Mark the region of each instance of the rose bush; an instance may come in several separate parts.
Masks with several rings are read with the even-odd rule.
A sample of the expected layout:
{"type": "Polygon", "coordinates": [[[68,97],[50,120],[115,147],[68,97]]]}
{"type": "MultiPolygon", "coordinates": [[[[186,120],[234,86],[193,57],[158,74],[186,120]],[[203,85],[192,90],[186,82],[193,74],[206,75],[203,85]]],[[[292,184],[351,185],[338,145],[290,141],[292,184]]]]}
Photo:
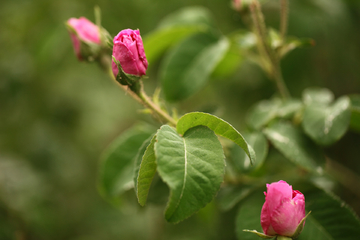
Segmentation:
{"type": "MultiPolygon", "coordinates": [[[[146,58],[142,39],[139,30],[127,29],[120,31],[118,35],[114,37],[113,44],[114,42],[113,49],[113,57],[118,61],[119,61],[122,68],[125,73],[134,75],[139,76],[145,75],[148,66],[148,62],[146,58]]],[[[112,68],[115,78],[118,74],[118,68],[116,63],[112,60],[112,68]]]]}
{"type": "Polygon", "coordinates": [[[72,31],[69,31],[73,44],[76,55],[80,61],[84,58],[84,57],[81,50],[81,42],[84,42],[90,44],[100,45],[101,43],[100,31],[98,27],[93,23],[86,18],[85,17],[81,17],[78,19],[74,18],[70,18],[67,22],[67,23],[72,29],[72,31]]]}
{"type": "Polygon", "coordinates": [[[262,208],[261,215],[261,225],[264,232],[267,235],[273,236],[278,235],[292,237],[295,233],[298,226],[301,221],[305,216],[305,199],[303,194],[297,190],[293,190],[291,185],[284,181],[281,180],[278,182],[267,184],[267,192],[264,192],[265,196],[265,202],[262,208]]]}

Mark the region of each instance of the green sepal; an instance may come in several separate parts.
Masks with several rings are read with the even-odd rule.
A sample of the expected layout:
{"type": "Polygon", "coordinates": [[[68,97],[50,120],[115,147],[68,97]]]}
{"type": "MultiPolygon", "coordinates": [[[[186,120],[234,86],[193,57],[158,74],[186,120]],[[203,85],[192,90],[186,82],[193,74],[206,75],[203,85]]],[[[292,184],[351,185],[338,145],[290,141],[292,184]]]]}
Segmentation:
{"type": "Polygon", "coordinates": [[[292,238],[284,236],[278,236],[277,235],[276,240],[292,240],[292,238]]]}
{"type": "Polygon", "coordinates": [[[258,232],[255,230],[249,230],[245,229],[242,231],[247,232],[253,233],[255,234],[262,238],[266,239],[270,239],[274,238],[274,236],[270,236],[263,233],[258,232]]]}
{"type": "Polygon", "coordinates": [[[309,211],[309,212],[300,222],[297,227],[295,233],[290,237],[293,239],[297,238],[300,234],[302,231],[304,227],[304,223],[307,217],[310,215],[311,211],[309,211]]]}
{"type": "Polygon", "coordinates": [[[112,57],[113,61],[114,61],[118,68],[118,73],[116,77],[116,81],[117,81],[122,85],[126,85],[130,87],[134,92],[137,92],[138,89],[136,87],[138,84],[141,77],[134,75],[125,73],[122,68],[120,63],[113,55],[112,57]]]}

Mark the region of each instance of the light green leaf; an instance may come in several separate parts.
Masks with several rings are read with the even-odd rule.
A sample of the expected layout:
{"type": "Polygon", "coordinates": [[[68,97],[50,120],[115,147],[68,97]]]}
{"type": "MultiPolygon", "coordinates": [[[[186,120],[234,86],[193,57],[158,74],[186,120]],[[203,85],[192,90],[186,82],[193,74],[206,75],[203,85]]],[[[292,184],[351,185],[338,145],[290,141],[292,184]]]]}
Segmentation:
{"type": "Polygon", "coordinates": [[[142,207],[145,205],[151,184],[156,173],[156,159],[155,155],[154,146],[156,139],[156,135],[150,139],[145,142],[145,146],[146,146],[145,150],[139,150],[144,154],[139,155],[140,160],[137,161],[138,165],[137,165],[139,170],[135,174],[135,188],[139,203],[142,207]]]}
{"type": "Polygon", "coordinates": [[[298,111],[303,107],[301,101],[295,99],[291,99],[287,101],[283,101],[277,98],[269,100],[265,100],[258,103],[251,109],[247,117],[246,121],[249,126],[253,129],[258,130],[262,129],[265,126],[271,121],[276,118],[290,118],[298,111]]]}
{"type": "Polygon", "coordinates": [[[115,203],[118,196],[124,191],[133,187],[134,159],[143,142],[153,134],[155,130],[154,128],[147,125],[136,125],[122,134],[110,144],[110,145],[104,152],[101,158],[99,181],[99,191],[105,198],[115,203]]]}
{"type": "Polygon", "coordinates": [[[256,160],[254,164],[251,164],[249,157],[245,154],[245,153],[239,146],[235,145],[231,148],[231,159],[236,168],[242,172],[250,172],[260,168],[264,162],[266,158],[268,151],[268,144],[267,140],[264,135],[260,132],[254,132],[252,133],[244,133],[243,135],[246,140],[253,148],[256,154],[256,160]]]}
{"type": "Polygon", "coordinates": [[[331,103],[334,99],[334,95],[329,89],[323,88],[308,88],[303,91],[302,98],[303,102],[307,105],[312,104],[327,104],[331,103]]]}
{"type": "Polygon", "coordinates": [[[183,115],[179,120],[176,127],[179,134],[183,134],[189,129],[193,127],[202,125],[208,127],[218,135],[227,138],[235,143],[241,147],[249,157],[252,163],[255,162],[255,153],[251,146],[250,146],[239,132],[231,125],[225,121],[213,115],[205,113],[199,112],[194,112],[183,115]]]}
{"type": "Polygon", "coordinates": [[[277,99],[274,99],[270,100],[264,100],[256,104],[248,113],[246,121],[248,125],[252,128],[256,130],[260,130],[261,128],[265,126],[272,120],[276,118],[277,114],[277,112],[281,104],[281,101],[277,99]]]}
{"type": "Polygon", "coordinates": [[[350,127],[355,130],[360,132],[360,95],[352,95],[348,97],[350,97],[351,105],[351,116],[350,127]]]}
{"type": "Polygon", "coordinates": [[[357,239],[360,235],[360,223],[359,219],[348,205],[332,194],[323,191],[317,188],[312,188],[303,192],[305,197],[306,205],[306,209],[311,211],[311,213],[306,220],[305,226],[303,231],[300,235],[298,239],[301,240],[315,239],[320,240],[335,240],[339,239],[346,240],[350,240],[357,239]]]}
{"type": "Polygon", "coordinates": [[[320,153],[318,149],[301,131],[290,124],[285,122],[277,122],[263,130],[266,136],[274,146],[276,148],[287,158],[293,162],[297,165],[309,171],[316,171],[321,174],[323,171],[318,162],[322,162],[324,159],[323,155],[320,153]]]}
{"type": "Polygon", "coordinates": [[[219,39],[209,34],[200,34],[200,33],[187,38],[174,49],[167,56],[160,69],[161,74],[160,77],[163,90],[166,99],[170,101],[177,101],[185,99],[198,91],[205,85],[210,75],[221,60],[229,47],[229,43],[226,37],[219,39]]]}
{"type": "Polygon", "coordinates": [[[209,10],[203,7],[199,6],[194,6],[196,7],[186,7],[179,10],[173,13],[172,13],[164,18],[159,25],[159,28],[168,28],[178,26],[183,26],[196,25],[201,26],[212,27],[214,24],[212,16],[209,10]]]}
{"type": "Polygon", "coordinates": [[[206,31],[206,27],[194,25],[190,25],[188,26],[177,26],[169,28],[163,28],[157,29],[144,37],[144,47],[146,54],[147,59],[150,64],[148,65],[150,66],[169,48],[188,36],[193,34],[197,32],[202,32],[206,31]]]}
{"type": "Polygon", "coordinates": [[[221,61],[219,63],[214,70],[212,74],[212,77],[225,79],[235,72],[235,71],[239,69],[239,67],[243,60],[243,57],[241,53],[237,43],[234,43],[234,40],[232,40],[228,49],[221,61]]]}
{"type": "Polygon", "coordinates": [[[305,133],[318,143],[322,145],[329,145],[335,142],[341,138],[345,133],[348,128],[350,121],[351,116],[350,105],[350,101],[348,97],[341,97],[336,102],[331,105],[317,104],[310,104],[306,106],[304,111],[302,124],[304,129],[305,133]]]}
{"type": "Polygon", "coordinates": [[[202,126],[195,127],[190,129],[181,137],[174,129],[167,125],[163,125],[157,133],[157,141],[155,144],[155,152],[159,175],[169,187],[171,191],[169,201],[166,208],[165,217],[167,221],[174,223],[184,220],[202,208],[213,199],[218,190],[223,179],[224,169],[225,165],[222,147],[216,135],[209,128],[202,126]]]}

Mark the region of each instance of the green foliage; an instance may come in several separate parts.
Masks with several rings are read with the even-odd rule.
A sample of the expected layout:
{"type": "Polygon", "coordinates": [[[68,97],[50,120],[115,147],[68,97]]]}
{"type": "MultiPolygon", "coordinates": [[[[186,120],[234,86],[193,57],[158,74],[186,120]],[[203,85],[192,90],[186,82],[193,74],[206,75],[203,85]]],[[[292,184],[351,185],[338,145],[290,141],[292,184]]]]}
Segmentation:
{"type": "Polygon", "coordinates": [[[259,132],[254,132],[250,133],[243,133],[244,137],[251,147],[252,146],[256,154],[256,160],[252,165],[250,159],[241,148],[236,145],[232,146],[231,151],[231,159],[235,167],[242,172],[246,173],[254,171],[260,168],[263,164],[267,156],[268,150],[268,143],[263,133],[259,132]]]}
{"type": "Polygon", "coordinates": [[[128,130],[113,141],[109,147],[105,151],[102,157],[100,169],[99,184],[99,189],[103,196],[110,201],[116,203],[120,194],[133,187],[133,178],[134,172],[133,168],[136,155],[143,142],[154,133],[154,129],[146,125],[137,125],[128,130]]]}
{"type": "Polygon", "coordinates": [[[252,108],[248,114],[247,119],[247,123],[252,129],[259,130],[266,126],[268,123],[276,118],[290,118],[294,116],[297,112],[301,110],[303,104],[298,100],[294,99],[283,101],[277,98],[273,98],[275,99],[261,101],[252,108]]]}
{"type": "MultiPolygon", "coordinates": [[[[272,76],[267,60],[258,49],[260,39],[245,26],[252,26],[248,5],[254,0],[245,0],[240,14],[229,9],[230,2],[208,1],[205,7],[187,7],[195,4],[204,5],[204,1],[123,1],[101,2],[103,37],[110,41],[107,30],[113,35],[125,28],[139,29],[142,34],[150,70],[143,89],[149,90],[163,84],[162,92],[170,102],[182,101],[172,105],[155,97],[154,103],[165,112],[168,107],[181,116],[176,131],[168,126],[161,127],[162,137],[154,136],[156,128],[145,126],[131,127],[106,148],[101,158],[98,187],[103,198],[117,205],[117,209],[111,206],[94,191],[94,180],[99,169],[98,159],[108,142],[116,133],[137,121],[139,104],[131,100],[131,88],[124,93],[94,64],[76,63],[70,39],[63,23],[66,18],[84,16],[93,21],[93,2],[80,1],[6,1],[1,2],[0,15],[1,29],[0,82],[0,239],[77,240],[144,239],[174,240],[187,239],[205,240],[234,239],[235,228],[240,239],[259,239],[256,235],[243,232],[242,228],[255,229],[261,232],[260,217],[261,206],[264,201],[263,188],[265,184],[281,179],[296,183],[315,176],[320,179],[325,192],[306,183],[299,188],[305,195],[308,210],[313,210],[299,239],[356,239],[359,234],[359,222],[349,207],[329,192],[334,190],[359,213],[359,152],[356,145],[359,141],[360,123],[360,68],[358,27],[360,8],[359,1],[290,1],[289,33],[316,39],[316,47],[309,50],[297,49],[315,44],[312,40],[288,36],[283,40],[276,29],[268,29],[265,37],[282,66],[280,70],[292,96],[300,96],[303,91],[303,98],[280,99],[268,81],[272,76]],[[195,154],[189,153],[189,175],[172,174],[172,168],[165,175],[174,182],[186,182],[183,195],[163,181],[164,164],[176,160],[180,164],[172,166],[179,173],[186,155],[183,150],[186,143],[195,154]],[[338,169],[322,168],[322,162],[325,157],[341,165],[338,169]],[[247,128],[251,131],[244,135],[216,115],[228,119],[242,130],[247,128]],[[165,140],[177,136],[176,148],[167,149],[165,140]],[[168,224],[162,215],[168,201],[167,216],[170,222],[184,221],[176,225],[168,224]],[[186,112],[210,109],[213,115],[186,112]],[[255,149],[257,158],[251,167],[249,155],[254,158],[251,146],[255,149]],[[240,206],[236,229],[234,225],[236,206],[240,206]],[[319,151],[318,145],[326,146],[325,153],[319,151]],[[161,151],[156,156],[155,147],[157,143],[161,151]],[[219,192],[216,201],[207,204],[219,192]],[[307,88],[315,85],[327,88],[307,88]],[[224,173],[224,153],[227,165],[224,173]],[[348,128],[356,132],[347,133],[348,128]],[[221,136],[236,142],[232,143],[221,136]]],[[[275,2],[262,5],[267,25],[278,26],[280,15],[273,11],[281,8],[275,2]]],[[[106,68],[111,57],[110,53],[100,62],[106,68]]],[[[156,120],[141,115],[143,121],[152,122],[156,120]]],[[[95,21],[100,25],[98,14],[95,21]]]]}
{"type": "Polygon", "coordinates": [[[288,159],[300,167],[305,169],[309,171],[316,171],[319,173],[323,172],[321,165],[324,158],[323,156],[316,146],[302,133],[300,129],[296,128],[290,124],[285,122],[276,122],[264,130],[265,135],[274,146],[276,148],[288,159]]]}
{"type": "Polygon", "coordinates": [[[146,52],[146,56],[150,66],[166,51],[166,49],[170,47],[188,36],[198,32],[205,31],[199,26],[193,26],[179,26],[171,28],[161,28],[154,31],[147,35],[144,39],[144,48],[146,52]]]}
{"type": "Polygon", "coordinates": [[[142,146],[139,150],[136,160],[134,179],[135,191],[138,198],[138,201],[141,206],[145,205],[149,190],[154,177],[156,173],[156,159],[154,150],[154,146],[156,139],[156,134],[152,138],[145,141],[142,146]]]}
{"type": "Polygon", "coordinates": [[[195,127],[188,130],[182,137],[170,126],[165,125],[160,128],[157,134],[157,141],[155,144],[155,151],[159,174],[164,181],[169,187],[171,191],[169,201],[166,208],[165,217],[167,221],[175,223],[184,220],[202,208],[211,201],[219,189],[223,178],[225,164],[222,147],[215,134],[209,128],[202,126],[195,127]]]}
{"type": "Polygon", "coordinates": [[[217,117],[210,114],[198,112],[195,112],[186,114],[180,118],[177,124],[177,130],[180,134],[184,134],[187,130],[193,127],[202,125],[207,127],[214,131],[215,133],[232,141],[242,148],[249,157],[251,162],[255,162],[255,153],[251,146],[250,146],[239,132],[235,128],[225,121],[217,117]]]}
{"type": "Polygon", "coordinates": [[[186,39],[179,44],[169,53],[164,61],[160,70],[161,74],[160,78],[162,86],[166,99],[170,101],[180,101],[190,96],[201,89],[204,86],[210,75],[221,60],[229,47],[229,43],[226,37],[219,38],[211,34],[199,33],[186,39]]]}
{"type": "Polygon", "coordinates": [[[242,185],[240,186],[226,186],[221,189],[217,197],[218,201],[219,207],[222,211],[228,211],[232,209],[234,207],[240,202],[249,196],[249,195],[257,188],[251,185],[242,185]]]}
{"type": "Polygon", "coordinates": [[[311,210],[311,213],[307,219],[304,230],[300,235],[298,239],[300,240],[313,239],[325,240],[330,239],[341,239],[348,240],[356,238],[360,235],[360,222],[358,218],[350,208],[342,201],[337,197],[330,193],[324,192],[323,190],[316,188],[310,188],[309,190],[302,192],[305,194],[307,210],[311,210]]]}
{"type": "Polygon", "coordinates": [[[258,232],[262,232],[261,230],[260,217],[262,206],[265,200],[265,198],[261,190],[256,192],[250,196],[250,197],[243,201],[239,208],[236,218],[236,230],[237,238],[243,240],[258,240],[260,239],[257,235],[243,231],[246,229],[251,230],[257,230],[258,232]]]}
{"type": "Polygon", "coordinates": [[[303,121],[302,123],[306,134],[312,138],[313,140],[322,145],[329,145],[340,139],[345,133],[349,126],[351,114],[350,107],[350,101],[348,97],[344,97],[340,98],[335,102],[331,104],[333,98],[331,93],[326,89],[320,89],[319,91],[313,90],[307,90],[304,95],[304,101],[306,105],[303,116],[303,121]]]}

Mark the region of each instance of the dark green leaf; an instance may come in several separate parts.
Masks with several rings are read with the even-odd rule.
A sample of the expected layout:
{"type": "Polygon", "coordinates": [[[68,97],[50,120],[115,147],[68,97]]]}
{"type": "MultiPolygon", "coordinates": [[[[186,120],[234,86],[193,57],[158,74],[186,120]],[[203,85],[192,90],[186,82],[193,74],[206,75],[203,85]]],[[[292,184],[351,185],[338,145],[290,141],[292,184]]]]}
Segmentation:
{"type": "Polygon", "coordinates": [[[140,205],[144,207],[149,191],[150,187],[156,172],[156,161],[154,149],[154,144],[156,140],[156,136],[154,136],[150,139],[146,140],[140,149],[136,159],[135,173],[134,177],[135,191],[140,205]]]}
{"type": "Polygon", "coordinates": [[[246,153],[249,157],[252,162],[255,162],[255,155],[254,151],[250,145],[246,141],[240,133],[231,125],[225,121],[213,115],[205,113],[199,112],[193,112],[183,115],[178,121],[177,125],[177,129],[178,133],[183,134],[189,129],[193,127],[203,125],[201,126],[206,126],[215,132],[215,133],[232,141],[241,147],[246,153]]]}
{"type": "Polygon", "coordinates": [[[323,155],[319,152],[317,147],[298,129],[292,125],[288,123],[282,122],[277,122],[264,130],[265,135],[276,148],[287,158],[293,162],[297,165],[309,171],[317,171],[318,173],[322,173],[322,167],[319,166],[318,162],[324,160],[323,155]]]}
{"type": "Polygon", "coordinates": [[[345,240],[350,240],[357,239],[360,235],[360,221],[355,215],[352,209],[331,193],[327,193],[317,188],[313,188],[303,192],[305,196],[307,210],[311,210],[312,212],[306,220],[305,228],[298,238],[300,240],[306,240],[310,239],[325,240],[329,239],[334,240],[340,239],[345,240]]]}
{"type": "Polygon", "coordinates": [[[262,191],[259,190],[241,203],[236,219],[236,228],[237,238],[240,240],[257,240],[261,239],[255,234],[242,231],[246,229],[251,230],[255,230],[262,233],[262,228],[260,222],[260,217],[262,206],[265,201],[265,197],[262,191]]]}
{"type": "Polygon", "coordinates": [[[195,127],[190,129],[181,137],[174,129],[167,125],[163,125],[157,133],[157,141],[155,145],[156,160],[158,168],[158,172],[160,176],[169,187],[171,192],[165,215],[167,221],[175,223],[184,220],[202,208],[213,199],[218,190],[223,179],[224,169],[225,165],[222,147],[216,135],[209,128],[202,126],[195,127]]]}
{"type": "Polygon", "coordinates": [[[248,143],[252,146],[255,152],[256,156],[256,160],[254,164],[252,166],[249,158],[245,153],[238,145],[234,145],[231,149],[231,159],[236,168],[242,172],[250,172],[255,170],[262,166],[263,163],[267,155],[268,149],[268,144],[266,139],[264,135],[260,132],[255,132],[251,133],[244,133],[244,137],[248,143]]]}
{"type": "Polygon", "coordinates": [[[217,197],[218,201],[219,207],[222,211],[227,211],[231,209],[237,204],[244,199],[250,195],[254,189],[254,187],[252,186],[240,185],[242,186],[234,186],[222,187],[217,197]]]}
{"type": "Polygon", "coordinates": [[[170,101],[176,101],[183,100],[201,89],[205,85],[208,78],[225,54],[229,46],[229,41],[225,38],[218,39],[212,35],[206,34],[196,34],[186,39],[182,42],[174,49],[169,53],[161,67],[160,71],[161,73],[160,77],[162,86],[166,99],[170,101]]]}
{"type": "Polygon", "coordinates": [[[350,97],[351,105],[351,117],[350,126],[351,128],[360,132],[360,95],[352,95],[348,97],[350,97]]]}
{"type": "Polygon", "coordinates": [[[304,128],[306,134],[312,138],[316,142],[323,145],[328,145],[333,143],[340,139],[345,133],[348,128],[350,121],[351,114],[350,107],[350,101],[348,97],[341,97],[336,102],[331,105],[315,104],[310,104],[305,107],[302,124],[304,128]]]}
{"type": "Polygon", "coordinates": [[[146,125],[136,125],[122,134],[115,140],[110,145],[104,152],[101,158],[100,174],[99,179],[99,189],[102,195],[107,199],[114,202],[118,196],[124,191],[133,187],[134,159],[143,142],[153,134],[155,129],[146,125]]]}

